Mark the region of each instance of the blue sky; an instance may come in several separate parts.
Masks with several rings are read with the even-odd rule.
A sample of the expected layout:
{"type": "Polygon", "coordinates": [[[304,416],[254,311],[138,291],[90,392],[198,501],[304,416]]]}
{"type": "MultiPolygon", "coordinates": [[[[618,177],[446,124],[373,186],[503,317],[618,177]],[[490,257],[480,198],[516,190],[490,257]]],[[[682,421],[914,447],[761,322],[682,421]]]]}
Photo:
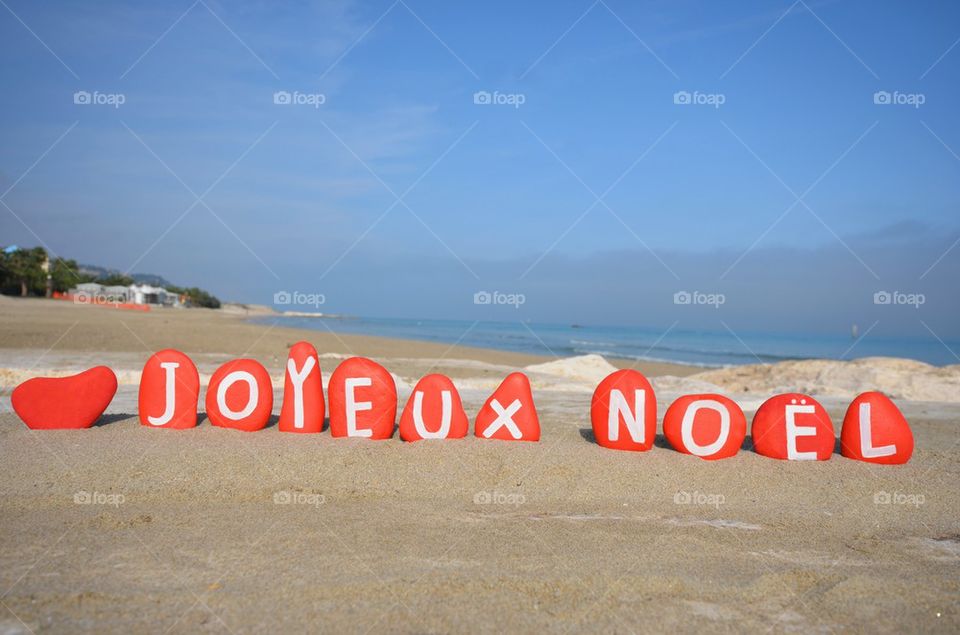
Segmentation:
{"type": "Polygon", "coordinates": [[[0,96],[0,233],[3,243],[44,244],[58,254],[122,270],[158,273],[177,283],[206,287],[224,299],[268,304],[277,290],[325,294],[324,310],[375,316],[505,319],[722,328],[835,332],[876,323],[876,334],[960,337],[956,280],[960,274],[960,127],[956,116],[960,86],[960,5],[948,3],[799,2],[446,2],[190,3],[33,3],[5,0],[0,12],[3,90],[0,96]],[[471,296],[480,289],[526,294],[524,307],[476,307],[471,296]],[[676,306],[673,293],[696,290],[726,295],[722,308],[676,306]],[[881,291],[923,294],[924,305],[876,305],[872,297],[881,291]],[[297,104],[273,103],[278,90],[310,103],[297,104]],[[503,103],[475,104],[478,91],[496,94],[503,103]],[[78,90],[108,103],[74,104],[78,90]],[[875,103],[878,90],[903,103],[875,103]]]}

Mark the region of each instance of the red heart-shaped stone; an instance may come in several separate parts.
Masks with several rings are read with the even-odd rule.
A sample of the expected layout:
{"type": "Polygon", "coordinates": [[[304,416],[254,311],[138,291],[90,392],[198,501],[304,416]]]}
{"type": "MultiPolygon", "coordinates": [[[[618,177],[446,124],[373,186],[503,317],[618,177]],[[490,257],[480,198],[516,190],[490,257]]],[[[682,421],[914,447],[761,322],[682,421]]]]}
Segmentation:
{"type": "Polygon", "coordinates": [[[842,456],[862,461],[881,464],[904,464],[911,458],[914,446],[914,439],[908,422],[896,405],[887,396],[880,392],[866,392],[857,396],[847,409],[841,429],[841,452],[842,456]]]}
{"type": "Polygon", "coordinates": [[[401,415],[399,426],[400,437],[405,441],[416,441],[426,439],[438,439],[461,438],[466,437],[469,427],[469,422],[459,394],[451,379],[441,374],[430,374],[419,380],[409,398],[401,415]]]}
{"type": "Polygon", "coordinates": [[[643,374],[633,369],[622,369],[609,374],[596,388],[591,403],[591,422],[595,440],[600,446],[612,449],[635,451],[647,451],[652,447],[655,439],[657,419],[657,402],[652,386],[643,374]]]}
{"type": "Polygon", "coordinates": [[[207,415],[212,425],[250,432],[263,429],[268,422],[273,407],[273,390],[269,374],[262,364],[252,359],[236,359],[225,363],[214,372],[208,385],[205,401],[207,415]]]}
{"type": "Polygon", "coordinates": [[[331,376],[328,386],[330,409],[330,432],[333,437],[357,437],[377,440],[390,438],[394,431],[397,407],[397,391],[393,378],[383,366],[371,360],[360,357],[353,357],[346,360],[337,367],[331,376]]]}
{"type": "Polygon", "coordinates": [[[11,400],[14,410],[30,429],[78,429],[91,427],[103,413],[112,400],[117,390],[117,379],[115,373],[107,366],[98,366],[75,375],[61,378],[39,377],[30,379],[17,386],[12,393],[11,400]]]}
{"type": "Polygon", "coordinates": [[[540,441],[540,426],[529,380],[525,373],[515,372],[507,376],[478,412],[475,423],[475,437],[513,441],[540,441]]]}
{"type": "Polygon", "coordinates": [[[707,460],[713,460],[727,458],[736,455],[742,445],[746,434],[746,421],[743,411],[736,402],[722,395],[716,394],[692,394],[682,396],[671,404],[664,415],[663,426],[664,434],[671,446],[679,452],[694,455],[707,460]]]}
{"type": "Polygon", "coordinates": [[[808,395],[796,393],[788,393],[774,396],[765,401],[756,412],[752,424],[752,437],[754,448],[758,454],[773,458],[787,460],[828,460],[832,455],[836,441],[832,422],[828,414],[821,404],[808,395]]]}
{"type": "Polygon", "coordinates": [[[197,423],[197,411],[200,385],[197,367],[188,355],[173,349],[166,349],[153,354],[145,363],[141,376],[138,401],[138,408],[141,424],[147,426],[174,429],[185,429],[195,427],[197,423]]]}
{"type": "Polygon", "coordinates": [[[320,364],[316,348],[309,342],[303,341],[296,343],[290,348],[285,373],[283,400],[280,413],[278,427],[281,432],[317,433],[322,431],[325,417],[325,407],[320,364]]]}

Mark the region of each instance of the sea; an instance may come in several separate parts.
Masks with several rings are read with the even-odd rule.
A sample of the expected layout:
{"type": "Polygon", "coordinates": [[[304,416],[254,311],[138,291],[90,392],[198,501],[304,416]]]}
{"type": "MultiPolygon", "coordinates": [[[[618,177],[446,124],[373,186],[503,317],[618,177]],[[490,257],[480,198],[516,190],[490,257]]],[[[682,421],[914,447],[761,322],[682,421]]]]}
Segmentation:
{"type": "Polygon", "coordinates": [[[634,327],[547,324],[543,323],[391,318],[273,316],[254,319],[254,322],[344,334],[356,334],[451,344],[559,357],[566,357],[593,353],[605,356],[637,360],[671,362],[707,367],[716,367],[806,359],[848,360],[862,357],[881,356],[909,358],[940,366],[960,363],[960,342],[939,341],[936,337],[924,338],[876,336],[867,333],[854,338],[853,332],[834,335],[809,335],[634,327]]]}

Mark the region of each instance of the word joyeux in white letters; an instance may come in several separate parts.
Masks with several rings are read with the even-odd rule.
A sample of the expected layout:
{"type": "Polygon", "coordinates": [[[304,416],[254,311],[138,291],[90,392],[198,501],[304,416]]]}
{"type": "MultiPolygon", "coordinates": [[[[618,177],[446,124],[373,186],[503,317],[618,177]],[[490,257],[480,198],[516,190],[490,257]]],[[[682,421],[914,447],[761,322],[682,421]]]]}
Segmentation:
{"type": "MultiPolygon", "coordinates": [[[[397,427],[398,394],[393,377],[384,367],[371,360],[354,356],[342,362],[331,375],[325,401],[319,358],[313,344],[299,341],[289,349],[278,427],[281,432],[322,433],[329,403],[329,431],[333,437],[392,439],[397,427]]],[[[117,390],[117,379],[111,368],[99,366],[70,377],[29,379],[15,388],[11,400],[16,413],[30,429],[72,429],[92,427],[111,402],[117,390]]],[[[832,421],[823,406],[806,394],[791,393],[772,396],[755,412],[751,429],[753,447],[760,455],[785,460],[827,460],[833,455],[836,439],[832,421]]],[[[657,431],[657,400],[650,382],[639,371],[627,369],[613,372],[600,383],[592,398],[590,414],[595,441],[604,448],[631,451],[651,450],[657,431]]],[[[683,395],[670,405],[663,418],[663,436],[676,451],[709,460],[729,458],[740,452],[748,429],[744,413],[734,400],[719,394],[683,395]]],[[[200,383],[196,364],[183,352],[167,348],[150,356],[144,367],[139,388],[139,417],[142,425],[153,428],[185,429],[197,426],[200,383]]],[[[870,463],[903,464],[911,458],[914,443],[909,424],[895,404],[881,392],[866,392],[856,397],[847,409],[840,434],[841,455],[870,463]]],[[[256,432],[266,427],[273,409],[273,385],[265,367],[253,359],[234,359],[220,366],[212,376],[205,394],[206,415],[213,426],[256,432]]],[[[399,418],[399,437],[406,442],[466,438],[470,425],[459,394],[449,377],[431,373],[417,382],[399,418]]],[[[481,407],[474,421],[474,433],[477,438],[510,441],[540,441],[540,426],[529,379],[521,372],[509,374],[481,407]]]]}

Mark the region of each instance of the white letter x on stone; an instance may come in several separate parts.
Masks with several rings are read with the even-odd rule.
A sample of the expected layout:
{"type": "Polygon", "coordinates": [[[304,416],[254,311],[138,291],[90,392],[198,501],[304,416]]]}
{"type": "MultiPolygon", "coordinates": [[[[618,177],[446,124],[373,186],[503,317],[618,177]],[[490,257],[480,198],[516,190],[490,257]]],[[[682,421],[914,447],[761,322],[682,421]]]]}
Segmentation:
{"type": "Polygon", "coordinates": [[[521,407],[521,400],[515,399],[505,410],[497,399],[491,400],[491,406],[497,415],[497,419],[492,422],[483,433],[484,438],[489,438],[501,427],[506,426],[513,438],[517,440],[521,439],[522,434],[512,417],[521,407]]]}

